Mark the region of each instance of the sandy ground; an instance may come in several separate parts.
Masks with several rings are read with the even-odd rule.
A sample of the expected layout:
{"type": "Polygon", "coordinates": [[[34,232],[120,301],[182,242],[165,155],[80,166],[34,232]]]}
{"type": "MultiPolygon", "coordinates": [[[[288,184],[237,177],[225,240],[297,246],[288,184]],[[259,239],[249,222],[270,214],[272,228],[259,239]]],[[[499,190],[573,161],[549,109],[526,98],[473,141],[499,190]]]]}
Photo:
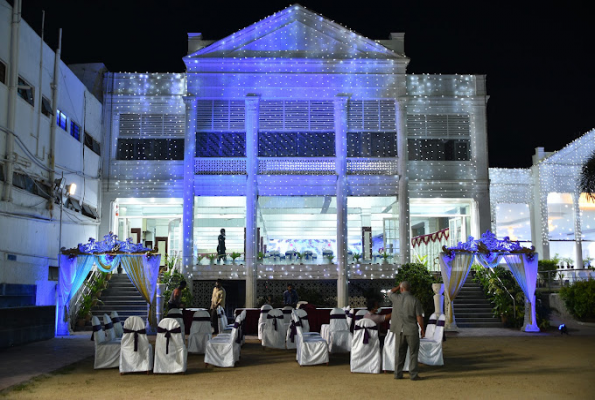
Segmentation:
{"type": "Polygon", "coordinates": [[[285,397],[296,399],[364,399],[368,396],[387,399],[404,396],[408,399],[439,397],[443,399],[476,399],[480,398],[501,399],[593,399],[595,387],[595,336],[567,336],[550,335],[519,337],[451,337],[444,344],[445,367],[421,366],[422,381],[394,380],[392,373],[374,375],[349,373],[349,355],[331,355],[330,366],[299,367],[295,360],[295,352],[268,349],[264,351],[257,341],[250,341],[243,347],[241,362],[234,368],[204,368],[203,355],[190,355],[186,375],[163,375],[129,374],[121,376],[117,370],[94,370],[92,357],[51,374],[39,377],[0,394],[5,399],[148,399],[168,397],[179,399],[279,399],[285,397]]]}

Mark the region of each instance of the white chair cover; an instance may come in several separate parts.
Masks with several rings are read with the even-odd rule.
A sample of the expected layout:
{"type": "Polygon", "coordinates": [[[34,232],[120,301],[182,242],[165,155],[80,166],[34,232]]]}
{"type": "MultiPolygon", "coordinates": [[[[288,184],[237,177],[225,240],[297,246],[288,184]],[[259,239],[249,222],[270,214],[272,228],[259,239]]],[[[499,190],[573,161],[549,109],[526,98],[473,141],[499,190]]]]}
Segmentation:
{"type": "Polygon", "coordinates": [[[351,325],[352,317],[351,310],[350,306],[347,306],[343,308],[344,312],[345,312],[347,325],[350,327],[351,325]]]}
{"type": "Polygon", "coordinates": [[[351,372],[368,373],[380,373],[381,367],[381,357],[380,346],[378,336],[378,329],[376,323],[369,319],[362,319],[355,324],[350,360],[351,372]]]}
{"type": "Polygon", "coordinates": [[[149,342],[146,333],[145,324],[141,317],[135,316],[131,316],[125,320],[123,331],[125,331],[122,337],[119,367],[120,373],[139,372],[150,371],[153,367],[154,355],[153,348],[149,342]]]}
{"type": "Polygon", "coordinates": [[[224,308],[220,306],[217,307],[218,323],[218,327],[219,333],[224,333],[226,330],[229,324],[224,308]]]}
{"type": "Polygon", "coordinates": [[[262,341],[262,332],[266,323],[266,315],[267,317],[269,311],[272,310],[272,306],[267,304],[266,304],[261,307],[258,325],[258,339],[262,341]]]}
{"type": "Polygon", "coordinates": [[[93,338],[95,346],[95,354],[94,369],[115,368],[119,367],[120,349],[121,345],[119,341],[108,341],[97,316],[93,316],[92,320],[93,332],[93,338]]]}
{"type": "Polygon", "coordinates": [[[292,319],[292,313],[294,309],[290,306],[286,306],[282,308],[283,315],[283,319],[285,324],[289,325],[292,319]]]}
{"type": "Polygon", "coordinates": [[[176,308],[173,308],[168,311],[166,318],[172,318],[176,320],[179,324],[181,329],[182,334],[182,338],[184,341],[185,337],[185,328],[182,311],[176,308]]]}
{"type": "MultiPolygon", "coordinates": [[[[395,365],[395,353],[396,337],[394,333],[389,329],[384,341],[382,363],[382,371],[394,371],[395,365]]],[[[390,320],[389,325],[390,327],[390,320]]]]}
{"type": "Polygon", "coordinates": [[[442,314],[437,321],[435,330],[431,339],[428,335],[420,340],[420,346],[418,358],[418,361],[426,365],[439,366],[444,365],[442,348],[444,329],[446,316],[442,314]]]}
{"type": "Polygon", "coordinates": [[[327,342],[319,335],[303,335],[302,328],[298,325],[295,326],[296,332],[296,358],[299,365],[302,366],[307,365],[328,364],[329,360],[329,355],[327,342]]]}
{"type": "MultiPolygon", "coordinates": [[[[240,354],[240,341],[238,335],[238,329],[234,327],[230,335],[220,335],[208,341],[206,347],[204,360],[205,366],[212,365],[220,367],[234,367],[235,363],[239,360],[240,354]]],[[[240,317],[239,315],[236,319],[237,325],[241,324],[240,317]]]]}
{"type": "Polygon", "coordinates": [[[155,359],[153,373],[182,373],[186,371],[187,365],[187,351],[181,331],[181,326],[175,318],[165,318],[158,325],[155,349],[155,359]]]}
{"type": "Polygon", "coordinates": [[[349,352],[351,348],[352,335],[351,334],[346,320],[346,316],[344,310],[340,308],[334,308],[330,314],[330,322],[327,337],[325,338],[329,346],[329,353],[342,353],[349,352]]]}
{"type": "Polygon", "coordinates": [[[274,309],[268,312],[266,324],[263,331],[262,346],[267,347],[281,349],[285,349],[285,344],[287,328],[284,323],[282,310],[274,309]]]}
{"type": "Polygon", "coordinates": [[[124,321],[120,320],[120,318],[117,312],[113,311],[110,315],[114,327],[114,331],[115,333],[117,338],[122,338],[123,334],[123,325],[124,321]]]}
{"type": "Polygon", "coordinates": [[[116,332],[115,332],[113,323],[110,317],[106,314],[104,314],[103,317],[103,328],[105,332],[106,340],[108,341],[112,341],[119,340],[121,339],[116,336],[116,332]]]}
{"type": "Polygon", "coordinates": [[[431,338],[433,337],[436,326],[437,317],[439,317],[434,313],[430,315],[427,326],[426,325],[425,336],[427,338],[431,338]]]}
{"type": "Polygon", "coordinates": [[[212,338],[211,330],[210,315],[206,310],[199,310],[194,313],[191,327],[188,339],[188,352],[196,354],[205,354],[206,342],[212,338]]]}

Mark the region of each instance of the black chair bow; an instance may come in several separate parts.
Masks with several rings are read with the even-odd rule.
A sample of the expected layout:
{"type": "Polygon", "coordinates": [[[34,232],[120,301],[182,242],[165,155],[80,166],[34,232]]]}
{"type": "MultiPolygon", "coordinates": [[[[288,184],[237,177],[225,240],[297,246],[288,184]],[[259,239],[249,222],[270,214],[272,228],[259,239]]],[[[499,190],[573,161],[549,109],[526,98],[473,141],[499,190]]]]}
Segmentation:
{"type": "Polygon", "coordinates": [[[243,324],[239,322],[234,322],[233,328],[237,329],[238,331],[235,343],[241,344],[244,335],[243,332],[242,326],[243,324]]]}
{"type": "Polygon", "coordinates": [[[438,322],[437,320],[436,326],[440,327],[444,327],[445,325],[445,320],[439,320],[438,322]]]}
{"type": "Polygon", "coordinates": [[[268,314],[270,310],[271,311],[270,309],[261,309],[260,312],[260,314],[268,314]]]}
{"type": "Polygon", "coordinates": [[[173,314],[168,314],[165,318],[183,319],[183,315],[180,313],[171,313],[173,314]]]}
{"type": "Polygon", "coordinates": [[[111,322],[105,325],[104,326],[103,330],[106,331],[109,329],[113,329],[113,322],[111,322]]]}
{"type": "Polygon", "coordinates": [[[333,319],[340,319],[345,320],[346,318],[347,317],[343,314],[334,314],[330,315],[330,317],[331,321],[333,319]]]}
{"type": "Polygon", "coordinates": [[[145,334],[146,336],[146,329],[135,330],[124,328],[123,329],[123,333],[134,333],[134,351],[137,352],[138,350],[138,335],[141,334],[145,334]]]}
{"type": "Polygon", "coordinates": [[[92,332],[90,340],[93,341],[94,341],[94,332],[97,332],[102,330],[102,326],[100,325],[95,325],[93,326],[92,327],[92,332]]]}
{"type": "Polygon", "coordinates": [[[281,310],[283,314],[291,314],[293,310],[287,309],[283,309],[281,310]]]}
{"type": "Polygon", "coordinates": [[[178,327],[170,330],[164,329],[166,328],[157,327],[157,332],[160,333],[164,333],[167,340],[166,341],[166,354],[168,354],[169,344],[170,338],[172,333],[181,333],[181,327],[178,327]]]}
{"type": "Polygon", "coordinates": [[[369,332],[367,331],[369,330],[373,330],[377,331],[378,329],[379,328],[375,326],[373,327],[365,327],[356,325],[354,328],[355,331],[364,329],[365,330],[364,333],[363,342],[364,344],[368,344],[369,342],[370,337],[371,337],[369,332]]]}
{"type": "Polygon", "coordinates": [[[296,334],[297,334],[297,326],[302,326],[301,321],[301,320],[297,322],[292,320],[291,322],[290,329],[290,338],[292,343],[296,342],[295,341],[294,339],[296,334]]]}
{"type": "Polygon", "coordinates": [[[113,323],[120,323],[120,321],[119,317],[113,317],[112,320],[113,323]]]}
{"type": "Polygon", "coordinates": [[[273,325],[276,331],[277,329],[277,319],[279,319],[283,320],[285,318],[281,315],[282,316],[273,316],[269,314],[267,315],[267,319],[273,319],[273,325]]]}
{"type": "Polygon", "coordinates": [[[429,319],[428,324],[429,325],[433,324],[435,325],[437,321],[435,320],[437,319],[429,319]]]}
{"type": "Polygon", "coordinates": [[[210,322],[210,317],[193,317],[193,321],[205,321],[210,322]]]}

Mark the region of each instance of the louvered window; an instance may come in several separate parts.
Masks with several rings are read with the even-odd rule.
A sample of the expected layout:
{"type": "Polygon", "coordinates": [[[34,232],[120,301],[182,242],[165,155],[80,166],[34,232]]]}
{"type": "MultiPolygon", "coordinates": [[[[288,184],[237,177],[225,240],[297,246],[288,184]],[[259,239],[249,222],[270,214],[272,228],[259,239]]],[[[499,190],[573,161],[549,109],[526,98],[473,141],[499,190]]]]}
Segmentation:
{"type": "Polygon", "coordinates": [[[278,131],[311,132],[314,131],[334,131],[334,107],[332,101],[296,100],[264,100],[260,102],[259,113],[259,124],[260,130],[269,132],[278,131]]]}
{"type": "Polygon", "coordinates": [[[260,157],[335,157],[335,136],[334,132],[259,132],[258,152],[260,157]]]}
{"type": "Polygon", "coordinates": [[[118,139],[118,160],[145,160],[149,161],[162,160],[184,160],[184,139],[118,139]]]}
{"type": "Polygon", "coordinates": [[[347,144],[347,157],[397,157],[396,113],[395,100],[349,100],[347,144]]]}
{"type": "Polygon", "coordinates": [[[121,114],[119,124],[119,137],[159,138],[168,137],[184,137],[185,125],[185,115],[179,114],[121,114]]]}
{"type": "Polygon", "coordinates": [[[407,114],[408,144],[408,156],[409,160],[418,161],[467,161],[471,159],[470,142],[470,122],[469,115],[465,114],[407,114]]]}
{"type": "Polygon", "coordinates": [[[245,157],[245,134],[236,132],[197,132],[196,137],[196,157],[245,157]]]}
{"type": "Polygon", "coordinates": [[[196,130],[199,132],[218,131],[245,131],[245,102],[242,100],[199,100],[197,103],[197,126],[196,130]]]}

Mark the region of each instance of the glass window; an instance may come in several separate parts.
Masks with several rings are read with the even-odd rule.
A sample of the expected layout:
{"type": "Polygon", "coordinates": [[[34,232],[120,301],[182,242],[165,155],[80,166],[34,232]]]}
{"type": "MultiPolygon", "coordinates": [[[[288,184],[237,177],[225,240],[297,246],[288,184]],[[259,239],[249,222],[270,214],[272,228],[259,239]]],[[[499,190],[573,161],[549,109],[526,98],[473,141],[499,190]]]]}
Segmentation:
{"type": "Polygon", "coordinates": [[[507,237],[514,241],[531,241],[531,230],[529,204],[524,204],[502,203],[496,206],[496,236],[500,239],[507,237]]]}
{"type": "Polygon", "coordinates": [[[0,83],[1,83],[5,85],[7,84],[6,79],[7,78],[6,73],[7,70],[6,65],[4,62],[0,61],[0,83]]]}
{"type": "Polygon", "coordinates": [[[580,211],[581,221],[582,241],[595,241],[595,203],[587,200],[586,194],[582,193],[579,199],[579,207],[580,211]]]}
{"type": "Polygon", "coordinates": [[[416,161],[466,161],[470,160],[470,141],[466,139],[408,139],[408,154],[409,160],[416,161]]]}
{"type": "Polygon", "coordinates": [[[84,142],[85,146],[89,148],[91,150],[98,155],[101,155],[100,147],[100,143],[96,140],[90,135],[86,132],[85,131],[84,138],[84,142]]]}
{"type": "Polygon", "coordinates": [[[259,134],[258,152],[260,157],[335,157],[335,136],[333,132],[261,132],[259,134]]]}
{"type": "Polygon", "coordinates": [[[227,132],[223,133],[219,132],[198,132],[196,135],[196,157],[245,157],[245,133],[227,132]]]}
{"type": "Polygon", "coordinates": [[[71,121],[71,126],[70,135],[76,139],[78,141],[80,141],[80,136],[81,138],[80,131],[80,126],[73,121],[71,121]]]}
{"type": "Polygon", "coordinates": [[[17,94],[24,100],[32,106],[34,106],[34,88],[27,82],[24,79],[19,76],[18,79],[18,83],[17,94]]]}
{"type": "Polygon", "coordinates": [[[56,115],[57,124],[59,127],[66,131],[67,129],[67,119],[66,115],[59,110],[57,110],[57,117],[56,115]]]}
{"type": "Polygon", "coordinates": [[[184,139],[118,139],[118,160],[184,160],[184,139]]]}
{"type": "Polygon", "coordinates": [[[549,240],[555,240],[572,241],[575,239],[574,230],[574,211],[572,195],[569,193],[549,193],[547,198],[548,216],[549,240]]]}
{"type": "Polygon", "coordinates": [[[349,132],[347,135],[347,157],[397,157],[397,137],[396,132],[349,132]]]}
{"type": "Polygon", "coordinates": [[[42,114],[48,117],[50,117],[52,114],[52,109],[50,101],[45,97],[42,96],[42,108],[41,110],[42,114]]]}

